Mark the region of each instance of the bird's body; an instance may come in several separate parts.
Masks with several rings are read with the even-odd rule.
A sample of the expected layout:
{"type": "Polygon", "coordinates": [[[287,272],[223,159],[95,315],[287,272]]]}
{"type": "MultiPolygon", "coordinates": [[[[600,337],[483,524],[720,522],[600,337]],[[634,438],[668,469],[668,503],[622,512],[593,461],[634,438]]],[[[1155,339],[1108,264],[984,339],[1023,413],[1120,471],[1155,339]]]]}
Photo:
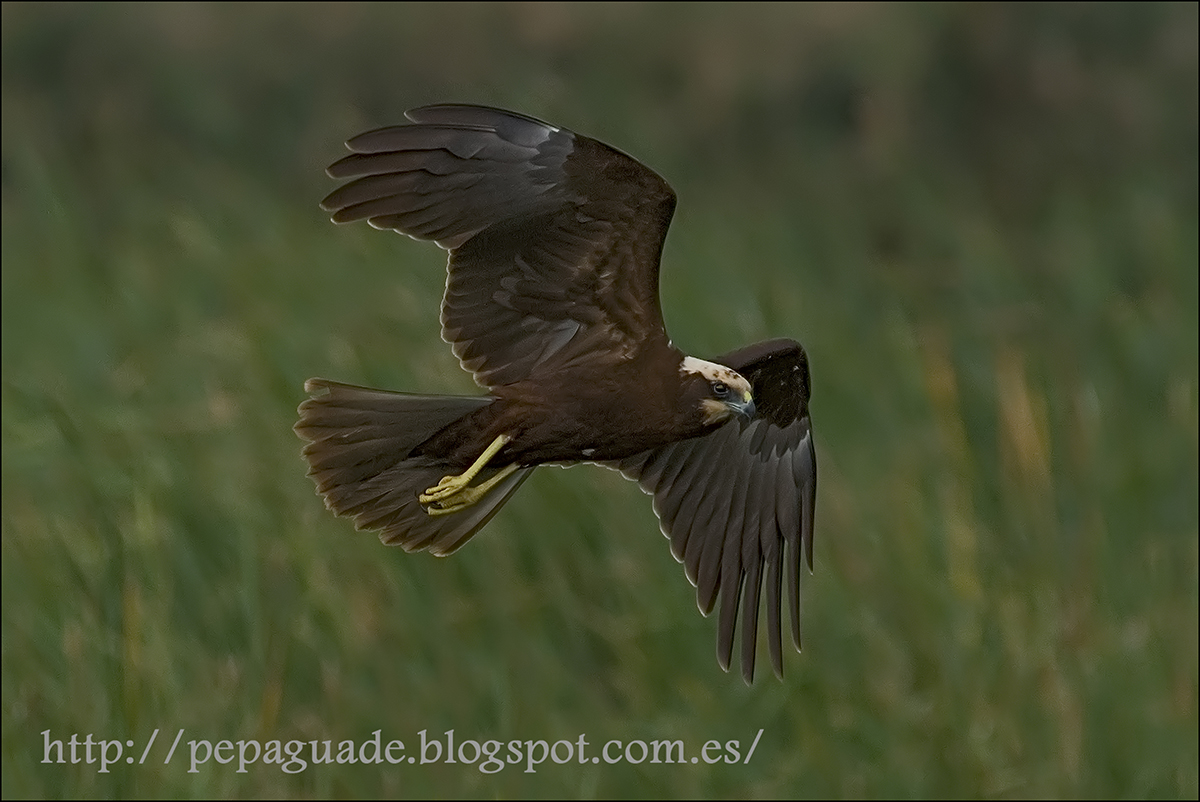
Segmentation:
{"type": "Polygon", "coordinates": [[[415,396],[310,379],[296,432],[311,442],[304,451],[319,491],[335,513],[352,517],[359,528],[379,529],[383,541],[444,556],[484,526],[538,464],[594,461],[620,470],[655,496],[655,507],[676,557],[685,563],[706,615],[723,595],[718,658],[728,668],[738,604],[743,599],[743,676],[752,678],[760,588],[766,579],[771,656],[777,672],[781,671],[780,612],[783,566],[789,566],[793,640],[799,648],[799,566],[804,552],[810,564],[816,469],[807,407],[809,384],[806,356],[795,341],[779,340],[752,346],[711,362],[684,355],[668,339],[658,299],[658,263],[676,197],[664,180],[636,161],[602,143],[512,112],[473,106],[429,106],[407,112],[412,124],[366,133],[347,143],[354,152],[329,168],[331,176],[353,179],[323,201],[337,223],[367,218],[373,226],[435,241],[451,252],[442,315],[443,337],[489,395],[474,398],[415,396]]]}
{"type": "Polygon", "coordinates": [[[646,371],[637,359],[620,364],[600,376],[582,376],[566,371],[535,381],[524,381],[493,389],[495,401],[452,424],[418,447],[418,453],[440,454],[452,465],[466,467],[500,434],[511,434],[513,438],[493,459],[499,464],[514,462],[524,466],[561,462],[617,460],[712,430],[698,406],[701,388],[646,371]],[[695,412],[683,418],[675,412],[681,409],[695,412]],[[647,404],[644,399],[652,398],[657,403],[647,404]]]}

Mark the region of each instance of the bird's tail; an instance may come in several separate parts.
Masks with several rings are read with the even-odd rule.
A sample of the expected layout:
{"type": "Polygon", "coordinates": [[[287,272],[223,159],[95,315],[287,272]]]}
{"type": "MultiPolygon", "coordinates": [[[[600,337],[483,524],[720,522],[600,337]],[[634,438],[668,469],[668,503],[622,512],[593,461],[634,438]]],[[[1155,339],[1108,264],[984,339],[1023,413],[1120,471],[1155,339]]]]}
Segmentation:
{"type": "MultiPolygon", "coordinates": [[[[429,550],[440,557],[453,552],[488,522],[528,476],[533,468],[521,468],[511,473],[474,504],[458,512],[430,516],[417,498],[446,475],[460,473],[462,468],[427,455],[411,456],[414,449],[450,424],[492,402],[488,397],[431,396],[390,392],[342,384],[321,379],[310,379],[304,389],[314,396],[299,405],[300,419],[294,428],[298,435],[309,442],[302,451],[311,468],[309,472],[330,511],[353,519],[357,529],[378,530],[382,541],[409,551],[429,550]]],[[[479,474],[479,481],[485,481],[498,471],[489,467],[479,474]]]]}

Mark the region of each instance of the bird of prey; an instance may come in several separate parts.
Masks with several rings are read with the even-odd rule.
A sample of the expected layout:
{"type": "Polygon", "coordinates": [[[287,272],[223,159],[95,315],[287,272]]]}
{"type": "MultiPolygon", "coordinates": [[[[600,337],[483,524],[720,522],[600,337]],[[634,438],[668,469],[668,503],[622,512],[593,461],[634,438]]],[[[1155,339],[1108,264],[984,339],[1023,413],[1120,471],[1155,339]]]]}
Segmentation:
{"type": "Polygon", "coordinates": [[[773,669],[782,678],[781,607],[790,607],[792,642],[800,650],[801,555],[811,571],[817,464],[809,414],[810,380],[806,354],[795,340],[761,342],[708,361],[683,354],[667,336],[659,301],[660,256],[677,197],[665,180],[638,161],[598,141],[518,113],[473,105],[430,105],[406,112],[407,124],[366,132],[346,142],[351,153],[327,168],[332,179],[351,179],[321,202],[336,224],[366,219],[371,226],[434,242],[449,252],[447,283],[441,309],[442,338],[487,394],[479,397],[413,395],[309,379],[295,430],[308,443],[302,452],[328,509],[406,550],[449,555],[485,525],[538,465],[595,462],[618,470],[649,494],[675,558],[684,564],[705,616],[720,602],[717,657],[723,670],[730,666],[740,605],[742,676],[753,680],[760,600],[765,583],[768,640],[773,669]]]}

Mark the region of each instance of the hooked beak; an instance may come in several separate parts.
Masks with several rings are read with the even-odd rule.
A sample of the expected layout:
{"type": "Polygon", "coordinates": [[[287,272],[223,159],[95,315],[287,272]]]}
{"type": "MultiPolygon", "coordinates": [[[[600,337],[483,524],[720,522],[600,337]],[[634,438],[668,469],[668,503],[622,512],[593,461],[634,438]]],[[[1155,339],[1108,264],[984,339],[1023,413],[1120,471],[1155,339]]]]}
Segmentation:
{"type": "Polygon", "coordinates": [[[753,398],[750,392],[746,392],[742,400],[740,401],[729,402],[729,407],[735,412],[748,420],[755,416],[756,410],[753,398]]]}

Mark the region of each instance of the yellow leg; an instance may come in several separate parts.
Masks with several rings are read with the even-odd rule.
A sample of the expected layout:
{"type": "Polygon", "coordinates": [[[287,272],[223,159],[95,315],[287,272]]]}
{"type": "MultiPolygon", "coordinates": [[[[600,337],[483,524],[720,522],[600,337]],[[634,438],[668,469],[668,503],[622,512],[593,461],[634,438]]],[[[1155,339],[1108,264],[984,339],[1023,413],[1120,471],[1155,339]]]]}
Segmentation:
{"type": "Polygon", "coordinates": [[[418,499],[423,504],[429,504],[447,499],[465,490],[469,484],[505,444],[512,440],[509,436],[501,434],[494,440],[474,463],[461,475],[443,477],[437,485],[426,490],[424,494],[419,495],[418,499]]]}
{"type": "Polygon", "coordinates": [[[504,467],[494,476],[477,486],[462,489],[451,499],[443,501],[433,501],[425,509],[428,515],[441,515],[457,512],[474,504],[484,497],[491,489],[517,469],[517,465],[513,463],[504,467]]]}

